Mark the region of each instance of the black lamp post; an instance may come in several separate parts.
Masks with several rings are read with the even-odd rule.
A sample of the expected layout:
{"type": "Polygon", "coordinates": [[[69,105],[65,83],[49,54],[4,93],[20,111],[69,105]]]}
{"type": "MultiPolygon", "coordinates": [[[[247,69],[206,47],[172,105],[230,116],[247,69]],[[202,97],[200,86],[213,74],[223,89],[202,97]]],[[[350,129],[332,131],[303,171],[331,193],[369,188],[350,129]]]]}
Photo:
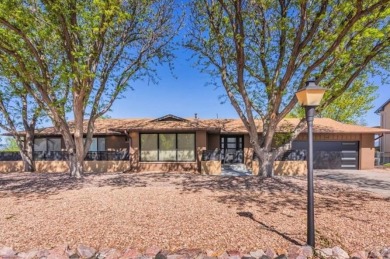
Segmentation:
{"type": "Polygon", "coordinates": [[[325,91],[325,89],[317,86],[314,80],[306,81],[306,87],[296,92],[296,96],[300,105],[305,107],[305,111],[307,124],[307,138],[308,142],[307,157],[307,178],[308,182],[307,191],[307,244],[315,248],[315,237],[314,214],[314,195],[313,172],[313,122],[315,113],[315,109],[320,103],[325,91]]]}

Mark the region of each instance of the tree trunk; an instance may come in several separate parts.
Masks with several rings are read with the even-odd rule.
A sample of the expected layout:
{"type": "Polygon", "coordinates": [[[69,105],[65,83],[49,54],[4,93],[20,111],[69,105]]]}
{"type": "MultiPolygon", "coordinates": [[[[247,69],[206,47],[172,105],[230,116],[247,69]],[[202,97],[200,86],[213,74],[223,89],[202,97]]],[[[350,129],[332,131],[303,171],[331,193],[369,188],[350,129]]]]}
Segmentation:
{"type": "Polygon", "coordinates": [[[70,172],[70,177],[75,178],[82,178],[83,170],[83,158],[82,161],[80,161],[77,156],[74,152],[68,152],[68,160],[70,172]]]}
{"type": "Polygon", "coordinates": [[[275,158],[273,152],[268,151],[264,151],[260,157],[259,155],[259,163],[260,161],[259,171],[258,175],[264,177],[273,177],[274,175],[274,164],[275,158]]]}
{"type": "Polygon", "coordinates": [[[70,134],[69,130],[68,132],[63,132],[63,137],[67,153],[67,160],[70,172],[70,177],[73,178],[81,178],[83,173],[83,157],[82,157],[81,161],[77,155],[76,146],[73,136],[70,134]]]}
{"type": "Polygon", "coordinates": [[[24,168],[24,172],[35,172],[35,168],[34,161],[32,157],[32,151],[28,156],[27,154],[23,152],[21,156],[23,161],[24,168]]]}
{"type": "Polygon", "coordinates": [[[74,134],[73,138],[74,148],[74,152],[72,153],[72,157],[69,157],[70,162],[71,166],[70,165],[71,173],[71,177],[81,178],[84,172],[84,166],[83,168],[85,154],[84,153],[84,114],[83,110],[84,110],[83,106],[84,100],[82,95],[74,93],[74,98],[73,104],[74,108],[74,134]]]}
{"type": "Polygon", "coordinates": [[[33,145],[34,135],[33,131],[26,130],[25,142],[23,148],[25,148],[20,151],[24,166],[24,171],[27,172],[35,172],[35,167],[33,153],[33,145]]]}

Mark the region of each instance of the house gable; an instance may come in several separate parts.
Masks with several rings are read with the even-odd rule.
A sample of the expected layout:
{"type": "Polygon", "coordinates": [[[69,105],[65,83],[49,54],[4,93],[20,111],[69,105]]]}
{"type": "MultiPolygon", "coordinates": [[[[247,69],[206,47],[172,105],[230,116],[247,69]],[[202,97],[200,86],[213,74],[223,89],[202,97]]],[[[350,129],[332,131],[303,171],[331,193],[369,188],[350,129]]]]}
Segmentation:
{"type": "Polygon", "coordinates": [[[169,121],[173,121],[188,122],[188,120],[171,114],[169,114],[152,120],[149,122],[156,122],[169,121]]]}
{"type": "Polygon", "coordinates": [[[383,111],[384,111],[385,107],[390,104],[390,99],[388,99],[385,103],[376,110],[375,113],[378,114],[383,111]]]}

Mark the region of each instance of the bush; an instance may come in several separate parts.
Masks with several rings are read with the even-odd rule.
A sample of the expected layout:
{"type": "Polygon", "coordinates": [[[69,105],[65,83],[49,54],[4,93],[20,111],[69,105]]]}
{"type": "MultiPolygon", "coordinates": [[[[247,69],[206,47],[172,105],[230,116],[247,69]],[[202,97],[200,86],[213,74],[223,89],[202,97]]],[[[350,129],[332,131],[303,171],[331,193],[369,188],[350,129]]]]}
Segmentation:
{"type": "Polygon", "coordinates": [[[390,168],[390,163],[387,163],[383,165],[384,167],[389,168],[390,168]]]}

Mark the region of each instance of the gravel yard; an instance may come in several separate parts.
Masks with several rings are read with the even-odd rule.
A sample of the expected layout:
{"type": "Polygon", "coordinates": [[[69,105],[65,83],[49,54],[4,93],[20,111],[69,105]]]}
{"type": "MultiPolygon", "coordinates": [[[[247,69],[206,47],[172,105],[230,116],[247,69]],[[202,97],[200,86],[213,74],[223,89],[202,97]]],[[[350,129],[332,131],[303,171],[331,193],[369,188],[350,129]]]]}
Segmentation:
{"type": "MultiPolygon", "coordinates": [[[[0,245],[11,246],[17,250],[25,250],[33,248],[48,248],[66,243],[72,246],[81,243],[98,248],[109,247],[121,249],[128,247],[134,247],[141,250],[152,245],[156,245],[164,249],[173,250],[184,248],[193,248],[218,250],[237,249],[245,251],[253,249],[271,247],[278,251],[282,251],[292,244],[304,245],[306,238],[306,199],[305,178],[282,178],[264,179],[257,177],[224,177],[183,174],[142,173],[136,174],[89,174],[82,180],[71,180],[64,174],[22,174],[0,174],[0,245]]],[[[381,246],[390,245],[390,200],[350,188],[346,185],[331,183],[326,180],[316,180],[316,240],[318,247],[330,247],[339,245],[349,252],[381,246]]]]}

